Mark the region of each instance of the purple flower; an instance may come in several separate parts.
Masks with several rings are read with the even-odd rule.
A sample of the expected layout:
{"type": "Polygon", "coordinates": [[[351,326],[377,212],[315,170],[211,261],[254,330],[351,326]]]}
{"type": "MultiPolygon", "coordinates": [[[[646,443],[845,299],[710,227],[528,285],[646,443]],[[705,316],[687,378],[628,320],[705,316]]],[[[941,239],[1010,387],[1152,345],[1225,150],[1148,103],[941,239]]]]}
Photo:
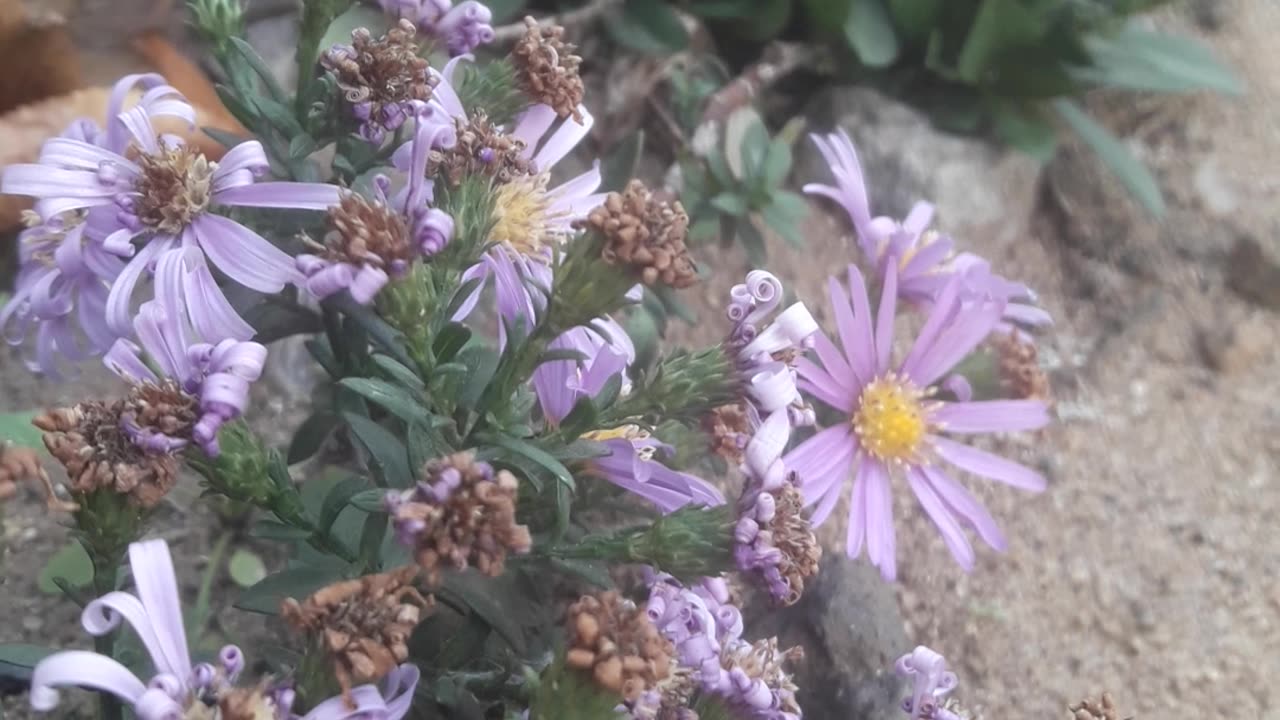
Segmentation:
{"type": "Polygon", "coordinates": [[[139,720],[169,720],[191,716],[186,713],[202,703],[201,696],[207,692],[216,692],[232,682],[245,664],[238,648],[226,646],[219,655],[218,665],[192,664],[186,639],[176,579],[167,545],[161,539],[130,544],[128,556],[137,593],[111,592],[89,603],[82,613],[81,622],[86,631],[97,637],[114,631],[123,619],[131,625],[150,657],[155,673],[146,684],[113,658],[86,651],[64,651],[45,658],[34,669],[31,680],[30,703],[36,711],[48,712],[58,705],[59,697],[56,687],[70,685],[85,687],[115,695],[130,706],[139,720]]]}
{"type": "Polygon", "coordinates": [[[899,298],[928,311],[954,275],[965,277],[962,287],[967,297],[991,296],[1006,301],[1002,329],[1007,331],[1016,325],[1036,327],[1052,323],[1048,313],[1027,303],[1035,301],[1035,295],[1027,286],[1007,280],[991,272],[989,263],[972,253],[955,254],[953,239],[928,229],[934,214],[934,205],[919,201],[901,222],[885,216],[872,216],[865,182],[854,145],[846,133],[842,130],[824,137],[816,134],[811,137],[831,169],[836,186],[813,183],[804,185],[805,192],[826,197],[838,203],[851,219],[861,248],[869,261],[876,263],[879,275],[883,276],[889,263],[896,265],[899,298]]]}
{"type": "Polygon", "coordinates": [[[955,673],[947,671],[945,657],[925,646],[918,646],[915,650],[900,657],[894,665],[898,675],[912,684],[911,696],[903,701],[902,707],[912,720],[959,720],[958,716],[940,705],[945,697],[957,687],[958,681],[955,673]]]}
{"type": "Polygon", "coordinates": [[[384,11],[397,17],[406,19],[415,24],[420,30],[444,43],[450,55],[456,56],[472,52],[480,45],[491,42],[494,37],[491,12],[484,4],[469,0],[454,6],[451,0],[376,0],[384,11]]]}
{"type": "Polygon", "coordinates": [[[260,143],[251,140],[230,149],[220,162],[212,162],[176,137],[159,135],[152,124],[153,116],[173,115],[194,123],[192,107],[157,75],[128,76],[117,84],[112,94],[122,99],[136,84],[147,89],[138,104],[113,116],[97,143],[65,136],[46,141],[37,163],[9,165],[0,181],[0,191],[37,197],[36,210],[46,221],[69,211],[88,210],[91,216],[114,216],[114,230],[100,241],[104,251],[131,259],[116,277],[106,300],[106,328],[120,336],[129,334],[131,300],[138,282],[168,253],[183,252],[185,263],[165,265],[180,277],[156,278],[157,284],[178,283],[186,297],[190,320],[203,337],[248,340],[255,331],[236,313],[216,283],[205,259],[210,260],[235,282],[264,293],[278,293],[286,284],[302,280],[291,257],[245,226],[209,211],[214,205],[322,210],[338,202],[338,187],[319,183],[255,182],[270,166],[260,143]]]}
{"type": "Polygon", "coordinates": [[[809,425],[814,421],[812,409],[806,406],[796,386],[795,356],[812,346],[812,337],[820,329],[803,303],[797,302],[778,314],[771,323],[760,329],[764,321],[781,303],[784,288],[776,276],[763,270],[753,270],[746,276],[746,282],[733,286],[727,315],[734,324],[727,341],[734,354],[739,374],[754,408],[762,417],[782,408],[788,408],[794,425],[809,425]]]}
{"type": "Polygon", "coordinates": [[[454,141],[454,128],[451,121],[441,118],[442,110],[417,102],[415,109],[417,122],[414,137],[404,146],[410,151],[406,186],[395,195],[390,194],[391,180],[382,174],[374,178],[374,198],[370,200],[351,194],[344,195],[337,206],[328,209],[331,231],[324,244],[317,244],[318,254],[300,254],[296,259],[297,268],[306,278],[304,286],[312,295],[322,299],[347,289],[359,304],[368,304],[391,279],[405,276],[416,257],[429,258],[443,250],[453,236],[454,220],[441,210],[429,206],[432,182],[424,176],[428,155],[433,148],[452,145],[454,141]]]}
{"type": "Polygon", "coordinates": [[[555,360],[543,363],[535,370],[532,379],[534,390],[544,417],[550,425],[556,425],[567,416],[580,398],[596,396],[608,381],[616,375],[622,375],[622,393],[629,391],[630,382],[624,372],[635,359],[635,349],[625,329],[614,320],[606,317],[595,321],[592,328],[579,327],[568,330],[549,344],[549,350],[569,350],[579,352],[586,360],[555,360]]]}
{"type": "MultiPolygon", "coordinates": [[[[217,432],[223,424],[242,415],[248,405],[250,384],[260,377],[267,353],[266,348],[259,343],[226,338],[214,343],[191,341],[187,330],[181,290],[175,285],[160,285],[157,289],[157,300],[147,302],[140,309],[134,321],[135,330],[142,347],[125,338],[119,339],[104,358],[107,366],[122,377],[136,384],[173,380],[186,393],[198,399],[199,417],[192,429],[192,439],[211,457],[218,455],[217,432]],[[143,351],[161,374],[157,376],[141,358],[143,351]]],[[[158,451],[174,451],[186,444],[185,438],[133,437],[143,447],[158,451]]],[[[176,278],[180,273],[163,265],[183,263],[182,253],[195,253],[195,249],[189,248],[162,256],[157,272],[159,278],[176,278]]]]}
{"type": "Polygon", "coordinates": [[[650,593],[646,608],[648,616],[662,635],[674,645],[678,664],[693,671],[693,677],[703,688],[716,689],[728,684],[727,671],[720,665],[723,646],[740,639],[743,629],[742,612],[730,602],[727,586],[722,578],[705,578],[688,589],[667,574],[657,574],[650,583],[650,593]]]}
{"type": "MultiPolygon", "coordinates": [[[[582,122],[569,118],[550,131],[558,116],[552,107],[540,103],[527,109],[517,120],[509,136],[523,143],[522,157],[531,163],[534,173],[517,177],[495,188],[495,224],[488,239],[497,245],[462,276],[464,281],[477,278],[483,280],[453,318],[461,322],[475,308],[485,284],[493,280],[500,315],[506,322],[531,324],[545,304],[545,294],[550,291],[552,249],[571,238],[573,223],[586,217],[589,211],[604,201],[605,194],[595,192],[602,181],[597,161],[591,169],[553,188],[548,188],[551,169],[585,138],[595,121],[582,105],[578,107],[582,122]],[[529,285],[539,288],[541,292],[531,293],[529,285]]],[[[432,71],[439,80],[431,99],[450,116],[465,124],[468,116],[451,82],[459,58],[454,59],[439,73],[432,71]]],[[[407,170],[407,152],[401,149],[395,159],[397,166],[407,170]]]]}
{"type": "Polygon", "coordinates": [[[822,333],[815,336],[816,362],[801,358],[798,365],[802,390],[843,414],[847,418],[806,440],[783,458],[786,466],[800,476],[806,504],[818,504],[811,521],[816,527],[827,520],[852,470],[854,478],[847,533],[847,553],[856,558],[865,542],[870,560],[889,581],[896,576],[895,543],[890,478],[895,473],[903,475],[960,565],[968,571],[974,565],[975,554],[961,526],[967,522],[989,546],[1002,551],[1007,542],[989,513],[943,466],[944,461],[965,471],[1035,493],[1044,489],[1046,480],[1036,471],[943,435],[1029,430],[1043,427],[1050,419],[1045,405],[1035,400],[944,402],[931,399],[938,381],[981,342],[1001,320],[1005,304],[1004,299],[964,299],[963,277],[954,277],[941,292],[906,358],[894,368],[890,364],[897,293],[897,266],[888,265],[878,311],[873,318],[863,278],[854,265],[848,269],[849,293],[833,277],[828,284],[843,351],[822,333]]]}
{"type": "Polygon", "coordinates": [[[349,705],[346,698],[340,695],[323,701],[304,715],[291,714],[287,716],[291,720],[395,720],[401,720],[408,715],[420,677],[420,670],[414,665],[406,663],[397,667],[383,679],[381,688],[368,684],[359,686],[350,690],[350,698],[355,707],[349,705]]]}

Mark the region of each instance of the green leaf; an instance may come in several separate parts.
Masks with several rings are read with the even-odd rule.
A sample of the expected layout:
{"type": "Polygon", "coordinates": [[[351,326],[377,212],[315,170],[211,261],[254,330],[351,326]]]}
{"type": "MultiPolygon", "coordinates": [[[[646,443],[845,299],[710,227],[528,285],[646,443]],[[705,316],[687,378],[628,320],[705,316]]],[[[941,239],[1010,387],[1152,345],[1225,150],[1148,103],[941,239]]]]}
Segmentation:
{"type": "Polygon", "coordinates": [[[342,386],[351,390],[403,420],[409,422],[425,416],[428,411],[402,389],[386,381],[369,378],[345,378],[338,383],[342,386]]]}
{"type": "Polygon", "coordinates": [[[732,180],[722,180],[722,185],[733,186],[739,181],[751,178],[759,174],[759,168],[766,152],[766,147],[769,140],[767,131],[759,114],[752,106],[748,105],[734,110],[725,121],[723,144],[724,150],[724,159],[732,176],[732,180]]]}
{"type": "Polygon", "coordinates": [[[607,26],[611,34],[619,43],[638,51],[655,54],[663,54],[681,51],[687,47],[689,40],[688,33],[679,17],[667,3],[650,0],[626,0],[620,17],[610,17],[607,26]]]}
{"type": "Polygon", "coordinates": [[[750,218],[747,218],[737,226],[737,236],[742,245],[750,263],[758,266],[763,264],[767,258],[767,251],[763,235],[750,218]]]}
{"type": "Polygon", "coordinates": [[[1085,38],[1085,43],[1093,62],[1092,66],[1076,70],[1077,77],[1096,84],[1142,91],[1173,92],[1187,92],[1205,89],[1236,95],[1244,93],[1244,87],[1238,77],[1206,48],[1191,39],[1143,30],[1131,24],[1115,35],[1096,35],[1085,38]]]}
{"type": "Polygon", "coordinates": [[[808,204],[801,195],[788,191],[777,191],[772,194],[769,203],[760,210],[760,217],[770,229],[794,246],[799,247],[803,246],[802,222],[808,211],[808,204]]]}
{"type": "Polygon", "coordinates": [[[0,643],[0,677],[13,679],[22,682],[29,681],[33,669],[41,660],[58,651],[52,648],[22,643],[0,643]]]}
{"type": "Polygon", "coordinates": [[[771,190],[780,186],[786,178],[793,163],[791,147],[786,142],[779,139],[773,139],[768,145],[760,175],[761,181],[759,185],[759,189],[771,190]]]}
{"type": "Polygon", "coordinates": [[[387,495],[388,491],[383,489],[368,489],[359,492],[351,496],[347,503],[352,507],[363,512],[370,513],[385,512],[385,506],[384,502],[387,495]]]}
{"type": "Polygon", "coordinates": [[[491,627],[476,614],[458,612],[442,604],[438,609],[416,626],[408,642],[411,656],[425,662],[429,668],[459,668],[481,659],[486,641],[492,633],[491,627]]]}
{"type": "Polygon", "coordinates": [[[387,355],[375,354],[372,358],[375,363],[382,370],[394,381],[404,388],[413,392],[420,396],[426,392],[426,385],[415,371],[387,355]]]}
{"type": "Polygon", "coordinates": [[[292,438],[287,453],[288,464],[292,465],[308,459],[316,454],[333,431],[340,423],[340,418],[335,414],[324,411],[319,411],[309,416],[299,427],[292,438]]]}
{"type": "Polygon", "coordinates": [[[939,25],[939,15],[946,0],[888,0],[888,8],[895,26],[903,37],[913,40],[920,40],[928,36],[929,32],[939,25]]]}
{"type": "Polygon", "coordinates": [[[344,567],[336,563],[331,564],[303,565],[285,570],[267,577],[242,592],[234,606],[238,609],[250,612],[274,615],[278,614],[281,602],[286,598],[304,599],[319,589],[344,577],[344,567]]]}
{"type": "Polygon", "coordinates": [[[730,192],[724,192],[711,199],[710,204],[716,209],[723,213],[731,216],[738,217],[745,215],[749,209],[746,198],[740,195],[730,192]]]}
{"type": "Polygon", "coordinates": [[[228,562],[228,571],[230,576],[235,583],[244,588],[249,588],[261,581],[267,576],[267,570],[265,564],[259,555],[249,550],[241,548],[234,551],[228,562]]]}
{"type": "Polygon", "coordinates": [[[527,650],[523,630],[514,620],[512,614],[496,599],[501,596],[492,593],[491,580],[473,571],[446,574],[437,593],[441,599],[456,608],[469,610],[485,622],[495,631],[519,654],[527,650]]]}
{"type": "Polygon", "coordinates": [[[843,27],[845,39],[863,64],[869,67],[880,68],[889,66],[897,59],[900,49],[894,27],[882,0],[853,0],[843,27]]]}
{"type": "Polygon", "coordinates": [[[1165,207],[1161,191],[1157,182],[1146,167],[1130,153],[1123,143],[1071,101],[1063,99],[1051,102],[1055,111],[1099,156],[1107,166],[1135,197],[1152,215],[1159,216],[1164,215],[1165,207]]]}
{"type": "Polygon", "coordinates": [[[250,530],[251,537],[271,540],[290,541],[304,540],[312,534],[308,530],[287,525],[273,519],[265,518],[257,521],[250,530]]]}
{"type": "Polygon", "coordinates": [[[400,440],[388,430],[368,418],[352,413],[344,413],[343,417],[354,436],[367,452],[370,469],[379,480],[381,485],[388,487],[403,488],[410,486],[413,482],[413,475],[409,467],[406,448],[400,440]]]}
{"type": "Polygon", "coordinates": [[[1041,163],[1046,163],[1052,159],[1057,147],[1057,136],[1055,127],[1036,114],[1021,110],[1015,107],[1007,106],[998,108],[993,114],[994,128],[997,134],[1012,147],[1034,158],[1041,163]]]}
{"type": "Polygon", "coordinates": [[[241,144],[250,138],[225,131],[220,129],[209,127],[200,127],[201,131],[217,142],[228,148],[241,144]]]}
{"type": "Polygon", "coordinates": [[[56,581],[63,580],[72,588],[82,588],[90,585],[94,578],[93,562],[79,541],[72,541],[65,545],[46,562],[39,575],[38,586],[42,592],[55,595],[62,592],[56,581]]]}
{"type": "Polygon", "coordinates": [[[594,586],[605,589],[610,589],[614,587],[614,583],[608,571],[607,565],[597,561],[577,559],[557,558],[552,557],[551,562],[552,566],[558,570],[576,577],[594,586]]]}
{"type": "Polygon", "coordinates": [[[500,362],[500,356],[491,349],[480,346],[472,346],[459,354],[459,360],[468,366],[471,371],[464,384],[459,399],[459,403],[463,408],[473,409],[489,385],[500,362]]]}
{"type": "Polygon", "coordinates": [[[689,12],[700,17],[719,19],[737,19],[749,17],[756,8],[758,0],[693,0],[688,7],[689,12]]]}
{"type": "Polygon", "coordinates": [[[517,18],[527,5],[527,0],[488,0],[485,4],[490,11],[492,16],[492,24],[495,25],[506,23],[517,18]]]}
{"type": "Polygon", "coordinates": [[[10,413],[0,413],[0,443],[8,442],[20,446],[44,451],[43,432],[34,426],[31,421],[38,414],[35,410],[10,413]]]}
{"type": "Polygon", "coordinates": [[[638,129],[627,137],[616,146],[604,160],[602,174],[603,180],[598,192],[608,192],[621,191],[631,179],[636,176],[638,164],[643,154],[645,135],[643,129],[638,129]]]}
{"type": "MultiPolygon", "coordinates": [[[[349,320],[360,326],[374,343],[385,353],[407,366],[411,366],[413,362],[406,352],[403,334],[387,323],[372,309],[355,302],[347,292],[328,297],[322,305],[341,312],[349,320]]],[[[347,348],[348,351],[359,351],[364,348],[347,348]]]]}
{"type": "Polygon", "coordinates": [[[472,337],[472,332],[468,327],[460,323],[450,322],[437,334],[433,347],[438,362],[447,362],[451,360],[459,353],[472,337]]]}
{"type": "Polygon", "coordinates": [[[248,42],[238,37],[230,37],[230,50],[238,54],[261,79],[271,98],[279,102],[283,102],[289,98],[277,82],[273,73],[256,51],[248,42]]]}
{"type": "Polygon", "coordinates": [[[256,331],[254,338],[257,343],[268,344],[277,340],[295,335],[319,333],[323,331],[323,324],[319,315],[313,311],[287,298],[273,295],[264,297],[263,301],[252,306],[245,311],[244,318],[256,331]]]}
{"type": "Polygon", "coordinates": [[[984,0],[957,59],[956,70],[960,78],[971,84],[979,84],[989,68],[995,66],[994,57],[1014,47],[1034,47],[1043,35],[1048,15],[1039,15],[1018,0],[984,0]]]}
{"type": "Polygon", "coordinates": [[[317,142],[311,135],[305,133],[294,137],[290,140],[288,148],[288,155],[291,160],[300,160],[308,157],[319,149],[317,142]]]}
{"type": "Polygon", "coordinates": [[[317,526],[321,533],[327,533],[354,496],[367,488],[368,483],[363,478],[352,476],[342,480],[332,487],[324,499],[320,511],[317,526]]]}

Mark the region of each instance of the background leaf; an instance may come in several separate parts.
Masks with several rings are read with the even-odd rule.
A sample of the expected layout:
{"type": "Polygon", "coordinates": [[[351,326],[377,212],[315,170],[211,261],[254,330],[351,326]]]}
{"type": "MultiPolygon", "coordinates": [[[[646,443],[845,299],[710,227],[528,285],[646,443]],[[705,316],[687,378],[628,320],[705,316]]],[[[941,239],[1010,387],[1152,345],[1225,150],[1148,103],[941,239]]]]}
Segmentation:
{"type": "Polygon", "coordinates": [[[55,580],[61,579],[74,588],[86,587],[92,583],[94,575],[93,563],[87,553],[78,541],[71,541],[50,557],[42,569],[38,579],[38,587],[44,593],[57,595],[62,592],[55,580]]]}
{"type": "Polygon", "coordinates": [[[20,643],[2,643],[0,647],[0,677],[10,678],[22,682],[29,681],[32,669],[43,659],[57,651],[52,648],[20,643]]]}
{"type": "Polygon", "coordinates": [[[261,557],[257,554],[248,549],[240,548],[233,552],[228,562],[228,572],[234,582],[244,588],[248,588],[263,580],[267,575],[267,569],[261,557]]]}
{"type": "Polygon", "coordinates": [[[1155,216],[1164,214],[1165,206],[1159,185],[1148,169],[1108,130],[1093,119],[1086,112],[1069,100],[1054,100],[1052,106],[1061,118],[1098,154],[1101,159],[1142,205],[1155,216]]]}
{"type": "Polygon", "coordinates": [[[1130,25],[1114,35],[1097,35],[1086,38],[1085,43],[1093,62],[1092,66],[1075,71],[1077,77],[1097,84],[1143,91],[1172,92],[1187,92],[1205,89],[1236,95],[1244,92],[1243,85],[1237,76],[1214,56],[1210,50],[1188,38],[1149,31],[1130,25]]]}
{"type": "Polygon", "coordinates": [[[845,39],[863,64],[875,68],[887,67],[897,59],[900,50],[896,32],[882,0],[852,0],[843,28],[845,39]]]}
{"type": "Polygon", "coordinates": [[[681,20],[667,3],[654,0],[626,0],[620,16],[610,18],[607,26],[614,39],[623,45],[642,52],[657,54],[671,53],[682,50],[688,45],[689,36],[681,20]]]}
{"type": "Polygon", "coordinates": [[[33,448],[41,450],[45,449],[42,439],[42,432],[30,422],[38,412],[34,411],[21,411],[23,412],[5,413],[0,414],[0,441],[6,441],[20,446],[33,448]]]}

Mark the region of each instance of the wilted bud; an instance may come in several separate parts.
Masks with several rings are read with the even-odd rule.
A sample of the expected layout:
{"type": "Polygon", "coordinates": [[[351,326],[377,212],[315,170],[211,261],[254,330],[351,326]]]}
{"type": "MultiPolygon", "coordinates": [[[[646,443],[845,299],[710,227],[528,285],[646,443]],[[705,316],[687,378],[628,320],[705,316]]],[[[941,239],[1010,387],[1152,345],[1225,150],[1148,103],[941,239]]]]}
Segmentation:
{"type": "Polygon", "coordinates": [[[735,401],[739,397],[740,388],[733,360],[720,345],[695,352],[681,352],[662,359],[653,370],[638,380],[634,389],[621,403],[616,412],[622,417],[640,417],[652,422],[671,420],[694,423],[705,417],[715,409],[735,401]]]}
{"type": "Polygon", "coordinates": [[[414,116],[414,103],[427,103],[438,80],[430,75],[428,61],[418,55],[418,45],[413,41],[417,30],[411,22],[403,19],[383,36],[375,39],[366,28],[358,28],[352,32],[352,45],[337,45],[325,52],[321,59],[322,66],[332,74],[360,126],[360,135],[373,144],[380,145],[388,132],[393,132],[414,116]]]}
{"type": "Polygon", "coordinates": [[[802,713],[795,696],[798,689],[784,664],[797,662],[803,658],[803,648],[794,647],[784,651],[779,649],[776,636],[751,643],[740,640],[730,644],[722,654],[721,663],[726,672],[722,676],[722,686],[718,692],[735,717],[752,718],[800,718],[802,713]]]}
{"type": "Polygon", "coordinates": [[[431,150],[427,170],[428,176],[440,175],[452,186],[457,186],[467,177],[481,175],[493,179],[501,185],[535,173],[529,158],[524,157],[524,142],[505,134],[491,123],[483,110],[474,111],[468,121],[457,120],[456,141],[452,147],[431,150]]]}
{"type": "Polygon", "coordinates": [[[711,451],[735,466],[743,462],[743,452],[751,436],[751,430],[749,416],[741,401],[713,408],[703,419],[703,426],[709,437],[711,451]]]}
{"type": "Polygon", "coordinates": [[[431,600],[423,596],[413,584],[419,571],[414,566],[394,571],[336,583],[321,589],[301,602],[289,598],[282,603],[281,615],[294,630],[309,635],[321,652],[331,660],[335,678],[347,699],[353,684],[377,681],[389,673],[408,657],[407,640],[420,619],[422,609],[431,606],[431,600]]]}
{"type": "Polygon", "coordinates": [[[679,202],[667,203],[656,199],[640,180],[632,180],[622,193],[610,193],[603,204],[593,210],[579,226],[595,232],[605,239],[600,255],[607,263],[627,267],[638,280],[646,285],[660,284],[675,288],[689,287],[697,281],[697,269],[687,249],[688,216],[679,202]]]}
{"type": "Polygon", "coordinates": [[[583,58],[572,53],[576,46],[563,42],[564,28],[557,25],[542,27],[531,17],[525,17],[526,33],[511,51],[511,61],[516,71],[517,81],[528,96],[536,102],[550,106],[561,119],[571,117],[580,124],[583,119],[579,110],[584,92],[584,85],[578,71],[583,58]]]}
{"type": "Polygon", "coordinates": [[[597,686],[619,694],[628,702],[634,702],[646,691],[657,687],[658,683],[668,677],[674,664],[672,644],[661,636],[645,612],[612,590],[596,596],[584,596],[570,607],[568,617],[568,644],[566,663],[569,667],[589,673],[597,686]]]}
{"type": "Polygon", "coordinates": [[[1006,334],[996,334],[989,342],[997,357],[997,368],[1001,386],[1007,395],[1013,398],[1038,400],[1048,403],[1052,401],[1052,392],[1048,376],[1040,365],[1036,345],[1014,330],[1006,334]]]}
{"type": "Polygon", "coordinates": [[[738,519],[735,528],[735,557],[739,570],[758,581],[767,591],[775,605],[790,605],[799,600],[803,593],[806,579],[818,574],[821,550],[810,522],[803,514],[804,502],[794,473],[789,473],[780,483],[767,472],[762,478],[751,478],[738,505],[738,519]]]}

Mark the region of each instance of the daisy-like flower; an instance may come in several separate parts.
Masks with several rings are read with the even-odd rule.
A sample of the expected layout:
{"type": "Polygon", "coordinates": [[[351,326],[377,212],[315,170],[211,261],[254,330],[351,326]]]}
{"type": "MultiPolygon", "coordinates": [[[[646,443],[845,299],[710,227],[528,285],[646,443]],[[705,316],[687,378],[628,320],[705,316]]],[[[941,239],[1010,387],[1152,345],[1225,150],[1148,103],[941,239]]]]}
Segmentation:
{"type": "MultiPolygon", "coordinates": [[[[558,111],[542,103],[525,110],[508,133],[496,133],[483,125],[483,118],[469,118],[451,82],[459,58],[453,59],[438,73],[432,70],[438,80],[431,99],[458,123],[458,152],[465,153],[467,162],[489,167],[500,181],[495,188],[494,226],[488,239],[497,245],[464,274],[463,281],[478,278],[483,282],[452,319],[462,321],[475,308],[485,283],[493,280],[499,313],[508,324],[521,320],[529,324],[545,303],[544,293],[530,293],[529,284],[549,290],[552,278],[552,248],[567,241],[573,234],[573,225],[604,200],[606,194],[596,193],[601,181],[598,161],[590,170],[555,187],[550,187],[550,171],[589,133],[594,121],[583,105],[576,108],[581,119],[568,118],[552,131],[558,111]]],[[[412,173],[410,152],[402,147],[393,159],[399,169],[412,173]]]]}
{"type": "Polygon", "coordinates": [[[1045,479],[1034,470],[955,440],[946,435],[1032,430],[1048,424],[1049,416],[1044,403],[1028,400],[945,402],[932,399],[939,380],[988,336],[1001,319],[1005,304],[1002,299],[965,299],[963,279],[955,276],[939,295],[928,318],[905,358],[895,366],[890,364],[897,293],[897,267],[887,266],[878,312],[873,317],[863,277],[854,265],[848,268],[848,292],[833,277],[828,283],[842,350],[822,333],[815,335],[816,361],[798,360],[802,391],[839,412],[846,418],[814,435],[783,457],[787,467],[799,475],[807,504],[818,505],[811,520],[816,527],[828,519],[851,472],[854,480],[848,520],[847,553],[854,558],[865,544],[871,561],[888,581],[897,576],[890,476],[903,475],[953,554],[964,569],[972,569],[976,557],[961,525],[967,522],[990,547],[1003,551],[1007,542],[992,517],[973,495],[953,479],[944,464],[1034,493],[1045,489],[1045,479]]]}
{"type": "Polygon", "coordinates": [[[194,124],[194,110],[156,75],[126,77],[113,91],[122,98],[138,83],[148,88],[138,104],[111,117],[99,144],[67,137],[47,140],[36,163],[9,165],[0,181],[0,191],[37,197],[36,211],[47,220],[69,211],[88,210],[93,215],[114,210],[116,229],[101,241],[105,251],[131,259],[116,278],[106,300],[106,327],[121,337],[130,332],[131,302],[137,284],[166,253],[182,253],[183,263],[166,265],[177,278],[157,278],[158,284],[177,282],[186,297],[191,322],[203,337],[248,340],[255,330],[237,314],[219,288],[205,260],[209,259],[232,280],[259,292],[274,293],[301,279],[292,258],[250,229],[211,210],[215,205],[323,210],[338,203],[339,188],[321,183],[255,182],[268,171],[269,163],[260,142],[248,141],[230,149],[219,163],[210,161],[199,150],[171,136],[159,136],[151,120],[156,115],[174,115],[194,124]]]}
{"type": "Polygon", "coordinates": [[[991,271],[989,262],[971,253],[956,253],[954,240],[929,228],[935,209],[929,202],[918,202],[901,222],[886,216],[872,216],[866,185],[855,147],[847,134],[841,130],[828,136],[812,135],[812,139],[829,166],[836,184],[808,183],[803,188],[806,193],[827,197],[841,206],[852,221],[859,244],[867,259],[877,265],[879,275],[883,276],[889,263],[896,265],[898,297],[927,311],[954,276],[963,278],[962,290],[970,297],[990,296],[1006,301],[1002,327],[1006,332],[1016,326],[1037,327],[1051,324],[1048,312],[1034,306],[1035,293],[1025,285],[1007,280],[991,271]]]}
{"type": "Polygon", "coordinates": [[[453,219],[441,210],[429,206],[431,185],[424,175],[431,148],[450,145],[455,141],[452,121],[441,121],[439,108],[418,102],[415,107],[416,125],[414,136],[406,146],[410,151],[410,166],[405,186],[398,194],[390,194],[391,180],[381,174],[374,179],[374,197],[370,199],[351,192],[344,194],[338,204],[328,209],[329,232],[322,243],[314,243],[317,253],[299,255],[296,259],[298,269],[306,276],[305,288],[320,300],[345,289],[359,303],[367,305],[390,280],[405,275],[415,259],[432,257],[444,248],[454,233],[453,219]]]}
{"type": "Polygon", "coordinates": [[[141,422],[126,415],[122,420],[122,427],[138,445],[151,452],[174,452],[194,440],[211,458],[219,453],[217,434],[223,424],[242,415],[248,404],[250,384],[260,377],[268,352],[260,343],[227,338],[211,343],[190,341],[181,289],[173,281],[180,273],[166,266],[186,263],[182,255],[198,252],[193,247],[164,254],[157,268],[157,277],[171,281],[157,286],[157,299],[144,303],[135,319],[134,327],[141,346],[126,338],[119,338],[104,358],[106,365],[123,378],[135,384],[133,402],[139,415],[161,408],[191,408],[185,413],[168,412],[171,417],[186,415],[186,422],[141,422]],[[143,353],[161,371],[158,376],[143,359],[143,353]]]}
{"type": "Polygon", "coordinates": [[[479,46],[493,41],[492,13],[487,6],[474,0],[467,0],[456,5],[450,0],[376,0],[384,11],[397,17],[409,20],[425,34],[443,43],[450,55],[456,56],[472,52],[479,46]]]}
{"type": "Polygon", "coordinates": [[[155,674],[145,683],[113,658],[86,651],[66,651],[53,654],[36,665],[31,678],[30,703],[36,711],[48,712],[59,704],[57,687],[71,685],[114,694],[131,707],[139,720],[167,720],[190,717],[189,711],[206,710],[205,701],[226,689],[246,665],[239,648],[229,645],[220,650],[217,665],[192,663],[185,634],[177,582],[167,544],[159,539],[130,544],[128,554],[137,594],[113,591],[87,604],[80,619],[85,630],[96,637],[114,631],[122,620],[129,622],[150,657],[155,674]]]}
{"type": "Polygon", "coordinates": [[[942,707],[941,703],[958,685],[958,679],[955,673],[948,671],[945,658],[940,654],[925,646],[918,646],[915,650],[900,657],[895,664],[896,673],[911,684],[911,695],[902,702],[902,708],[912,720],[961,720],[956,714],[942,707]]]}

